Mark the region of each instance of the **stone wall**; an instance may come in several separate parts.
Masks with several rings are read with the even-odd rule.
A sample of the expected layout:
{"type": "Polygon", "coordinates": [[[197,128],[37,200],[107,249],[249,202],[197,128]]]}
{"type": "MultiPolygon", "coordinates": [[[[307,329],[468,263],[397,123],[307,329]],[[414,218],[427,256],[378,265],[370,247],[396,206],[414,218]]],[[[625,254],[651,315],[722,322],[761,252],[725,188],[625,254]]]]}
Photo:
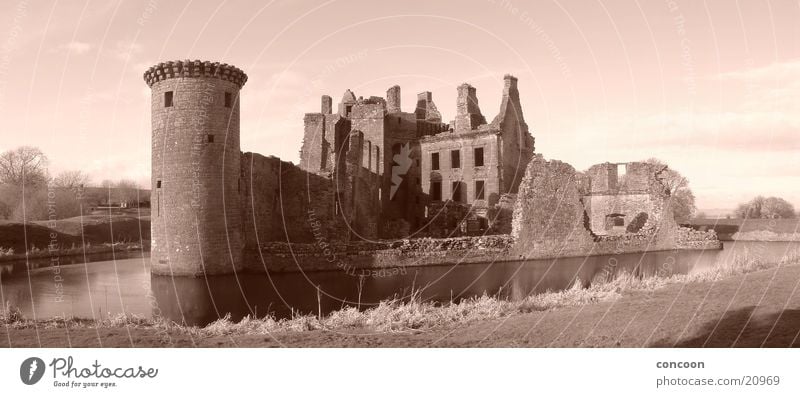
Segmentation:
{"type": "Polygon", "coordinates": [[[457,102],[456,117],[454,121],[454,129],[456,133],[468,132],[477,128],[481,125],[486,124],[486,120],[480,110],[476,93],[476,88],[468,84],[464,83],[457,88],[457,102]]]}
{"type": "Polygon", "coordinates": [[[298,244],[270,243],[262,245],[261,249],[248,249],[245,254],[247,270],[254,272],[276,272],[341,271],[354,276],[374,276],[398,274],[411,267],[481,263],[490,263],[500,260],[509,260],[508,251],[514,241],[507,235],[500,236],[486,236],[433,239],[429,238],[391,241],[338,243],[322,239],[310,244],[298,244]]]}
{"type": "Polygon", "coordinates": [[[558,161],[548,161],[537,154],[528,166],[517,195],[512,226],[512,236],[516,239],[512,254],[519,257],[532,258],[546,258],[593,255],[675,249],[679,247],[677,240],[678,228],[667,202],[669,195],[659,179],[659,170],[651,168],[646,176],[647,192],[645,196],[609,198],[606,194],[598,196],[589,194],[594,188],[594,184],[568,164],[558,161]],[[631,212],[649,212],[649,216],[643,227],[637,232],[625,232],[615,235],[599,235],[592,231],[592,222],[588,209],[593,208],[591,203],[585,203],[597,198],[596,207],[610,206],[614,209],[623,202],[631,212]],[[638,203],[644,208],[636,208],[638,203]]]}
{"type": "Polygon", "coordinates": [[[245,245],[249,247],[256,247],[264,242],[283,241],[302,243],[314,241],[313,219],[320,223],[321,232],[333,236],[346,235],[347,230],[336,210],[336,188],[332,180],[327,176],[310,173],[289,162],[285,162],[276,157],[269,157],[248,152],[242,155],[241,170],[243,178],[243,193],[241,206],[243,210],[245,245]]]}
{"type": "Polygon", "coordinates": [[[650,194],[644,193],[636,194],[600,194],[588,195],[583,198],[584,204],[587,214],[590,219],[590,227],[593,233],[600,235],[615,234],[625,233],[627,227],[633,218],[642,213],[647,214],[648,218],[653,215],[653,203],[650,194]],[[610,215],[617,215],[624,223],[619,227],[613,227],[610,215]]]}
{"type": "Polygon", "coordinates": [[[516,193],[519,185],[524,175],[526,167],[532,157],[535,150],[534,139],[531,135],[525,122],[518,91],[518,79],[510,75],[505,75],[500,111],[491,124],[491,128],[500,131],[502,151],[501,176],[502,180],[501,193],[516,193]]]}
{"type": "Polygon", "coordinates": [[[148,70],[143,77],[151,89],[152,144],[151,208],[151,245],[152,271],[156,274],[188,275],[229,273],[241,267],[242,238],[240,201],[239,92],[247,77],[240,69],[224,64],[196,61],[178,61],[158,64],[148,70]]]}
{"type": "Polygon", "coordinates": [[[453,199],[453,182],[461,183],[461,198],[457,201],[485,208],[497,203],[501,194],[500,165],[498,142],[498,135],[493,131],[482,132],[474,131],[467,134],[457,134],[444,133],[422,139],[420,145],[422,163],[421,172],[421,189],[430,203],[431,182],[440,182],[442,200],[453,199]],[[484,181],[484,199],[476,199],[476,186],[475,181],[484,181]],[[483,166],[475,166],[475,148],[483,148],[483,166]],[[460,167],[453,168],[451,162],[451,153],[454,149],[459,151],[460,167]],[[439,159],[439,170],[432,169],[431,157],[434,153],[438,153],[439,159]]]}
{"type": "Polygon", "coordinates": [[[532,258],[541,258],[584,255],[592,251],[594,240],[592,233],[587,229],[585,213],[581,199],[583,195],[580,188],[576,170],[569,164],[555,160],[547,161],[540,155],[536,155],[528,165],[518,192],[513,215],[512,234],[516,241],[513,253],[519,257],[532,258]]]}

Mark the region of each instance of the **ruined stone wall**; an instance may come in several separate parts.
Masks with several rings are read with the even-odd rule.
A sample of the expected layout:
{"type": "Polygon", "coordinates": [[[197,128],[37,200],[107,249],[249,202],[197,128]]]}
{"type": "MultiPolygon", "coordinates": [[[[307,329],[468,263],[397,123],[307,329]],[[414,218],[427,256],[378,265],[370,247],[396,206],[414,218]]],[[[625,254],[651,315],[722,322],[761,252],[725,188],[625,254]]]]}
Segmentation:
{"type": "Polygon", "coordinates": [[[486,119],[482,114],[479,107],[475,88],[468,84],[464,83],[457,88],[457,113],[454,122],[454,130],[457,134],[471,131],[481,125],[486,124],[486,119]]]}
{"type": "Polygon", "coordinates": [[[361,131],[355,130],[350,133],[347,145],[346,161],[344,173],[344,178],[339,180],[336,190],[341,198],[341,217],[346,222],[347,230],[345,234],[348,240],[369,239],[374,239],[378,237],[378,228],[381,215],[379,196],[380,179],[382,178],[375,170],[365,166],[364,159],[368,153],[369,147],[365,145],[365,136],[361,131]]]}
{"type": "Polygon", "coordinates": [[[523,115],[518,88],[518,81],[516,77],[507,74],[504,78],[504,84],[500,110],[492,123],[492,128],[501,130],[502,144],[502,180],[501,193],[516,193],[528,163],[531,159],[535,150],[534,140],[529,131],[523,115]]]}
{"type": "Polygon", "coordinates": [[[575,169],[569,164],[554,160],[548,162],[540,155],[536,155],[529,164],[518,192],[513,215],[512,235],[515,239],[514,254],[528,258],[570,256],[584,255],[591,252],[594,242],[594,237],[585,226],[584,209],[581,200],[582,195],[575,169]]]}
{"type": "Polygon", "coordinates": [[[441,182],[441,191],[443,201],[452,198],[453,188],[453,182],[461,182],[462,202],[485,208],[498,202],[501,192],[498,135],[492,132],[480,132],[474,131],[468,134],[443,133],[435,136],[425,138],[420,141],[421,161],[421,187],[423,192],[430,201],[431,182],[441,182]],[[484,166],[475,166],[474,148],[483,148],[484,166]],[[476,180],[484,180],[484,200],[476,200],[476,180]],[[451,154],[452,150],[458,150],[460,154],[460,168],[451,167],[451,154]],[[439,170],[432,170],[431,158],[433,153],[439,153],[439,170]]]}
{"type": "Polygon", "coordinates": [[[324,170],[326,161],[325,157],[325,153],[329,152],[331,144],[325,140],[325,115],[321,113],[307,113],[304,118],[304,132],[300,156],[300,166],[304,169],[312,172],[317,171],[324,170]]]}
{"type": "Polygon", "coordinates": [[[152,145],[152,171],[151,200],[152,206],[151,243],[152,273],[157,274],[188,275],[229,273],[241,267],[242,237],[240,200],[239,91],[246,80],[244,73],[231,66],[199,61],[179,61],[159,64],[145,72],[145,80],[151,89],[152,145]]]}
{"type": "Polygon", "coordinates": [[[310,172],[331,171],[335,169],[337,161],[342,161],[337,155],[350,131],[350,121],[336,114],[309,113],[304,116],[304,134],[300,154],[300,168],[310,172]]]}
{"type": "Polygon", "coordinates": [[[243,184],[242,203],[245,243],[249,247],[257,247],[259,243],[278,241],[286,241],[294,243],[303,243],[312,242],[315,238],[311,223],[312,218],[320,222],[322,232],[329,236],[338,236],[347,230],[336,210],[336,187],[329,176],[310,173],[291,163],[272,156],[268,157],[250,152],[242,154],[241,169],[243,184]]]}
{"type": "Polygon", "coordinates": [[[608,222],[608,216],[614,214],[621,215],[624,221],[622,228],[623,232],[634,217],[641,213],[646,213],[648,217],[661,215],[654,213],[653,202],[650,195],[646,193],[641,193],[637,194],[599,194],[584,196],[584,202],[586,210],[591,222],[591,230],[597,235],[614,234],[615,230],[611,228],[608,222]]]}
{"type": "Polygon", "coordinates": [[[513,215],[517,194],[501,194],[499,202],[490,207],[487,212],[488,225],[490,229],[486,234],[511,234],[512,231],[513,215]]]}
{"type": "Polygon", "coordinates": [[[592,232],[592,221],[587,210],[593,206],[584,202],[599,197],[597,206],[603,208],[607,205],[614,206],[629,199],[625,197],[610,199],[606,196],[588,194],[592,189],[587,179],[568,164],[557,161],[547,161],[540,155],[536,155],[528,166],[517,196],[512,224],[512,236],[516,239],[512,255],[529,258],[548,258],[568,256],[580,256],[676,249],[678,245],[676,238],[678,227],[673,218],[670,207],[666,205],[668,196],[656,170],[650,169],[647,175],[648,197],[631,198],[627,203],[631,212],[638,203],[650,211],[650,216],[641,230],[617,235],[598,235],[592,232]]]}
{"type": "Polygon", "coordinates": [[[387,91],[386,97],[387,107],[387,112],[390,113],[401,112],[401,91],[400,86],[396,85],[391,87],[387,91]]]}
{"type": "Polygon", "coordinates": [[[415,113],[417,119],[424,120],[436,123],[442,123],[442,117],[435,104],[433,101],[431,92],[426,91],[418,94],[417,103],[415,113]]]}
{"type": "Polygon", "coordinates": [[[591,193],[615,193],[618,189],[617,183],[618,181],[618,165],[610,163],[604,163],[600,164],[594,165],[585,172],[589,179],[591,193]]]}
{"type": "Polygon", "coordinates": [[[647,191],[653,174],[659,171],[658,167],[664,167],[642,162],[631,162],[624,165],[626,172],[623,178],[620,178],[619,189],[622,191],[632,192],[641,191],[647,191]]]}

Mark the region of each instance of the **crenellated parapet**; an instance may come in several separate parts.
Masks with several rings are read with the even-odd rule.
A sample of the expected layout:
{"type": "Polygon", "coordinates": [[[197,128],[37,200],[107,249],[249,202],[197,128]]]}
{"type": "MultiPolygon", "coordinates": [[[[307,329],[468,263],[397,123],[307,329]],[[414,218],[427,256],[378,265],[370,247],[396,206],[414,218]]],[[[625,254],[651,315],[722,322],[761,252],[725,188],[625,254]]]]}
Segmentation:
{"type": "Polygon", "coordinates": [[[157,82],[172,78],[189,77],[212,77],[235,83],[241,88],[247,82],[247,75],[237,67],[223,63],[197,60],[185,60],[181,61],[172,61],[160,63],[149,68],[143,75],[145,81],[150,87],[157,82]]]}

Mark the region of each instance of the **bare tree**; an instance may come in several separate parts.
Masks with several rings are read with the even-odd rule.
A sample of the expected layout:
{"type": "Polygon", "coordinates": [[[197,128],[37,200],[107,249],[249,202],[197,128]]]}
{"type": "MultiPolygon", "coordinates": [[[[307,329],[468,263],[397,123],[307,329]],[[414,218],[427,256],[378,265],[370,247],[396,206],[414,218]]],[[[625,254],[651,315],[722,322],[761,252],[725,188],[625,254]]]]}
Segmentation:
{"type": "Polygon", "coordinates": [[[762,209],[765,199],[763,196],[758,196],[753,199],[747,202],[738,205],[735,211],[735,217],[745,219],[761,218],[762,209]]]}
{"type": "Polygon", "coordinates": [[[116,184],[116,198],[119,203],[129,203],[127,204],[136,203],[139,201],[138,192],[138,185],[134,181],[126,179],[120,179],[116,184]]]}
{"type": "Polygon", "coordinates": [[[83,172],[79,170],[73,171],[64,171],[58,174],[53,180],[53,185],[56,187],[72,189],[76,189],[89,184],[90,180],[89,176],[83,172]]]}
{"type": "Polygon", "coordinates": [[[47,181],[47,158],[39,148],[30,146],[21,146],[16,149],[7,151],[0,155],[0,183],[21,187],[22,186],[28,187],[43,186],[47,181]]]}
{"type": "Polygon", "coordinates": [[[676,223],[686,223],[690,221],[696,211],[695,197],[688,185],[689,181],[677,171],[668,167],[665,162],[655,158],[651,158],[645,161],[645,162],[659,168],[659,176],[661,180],[670,192],[670,201],[676,223]]]}

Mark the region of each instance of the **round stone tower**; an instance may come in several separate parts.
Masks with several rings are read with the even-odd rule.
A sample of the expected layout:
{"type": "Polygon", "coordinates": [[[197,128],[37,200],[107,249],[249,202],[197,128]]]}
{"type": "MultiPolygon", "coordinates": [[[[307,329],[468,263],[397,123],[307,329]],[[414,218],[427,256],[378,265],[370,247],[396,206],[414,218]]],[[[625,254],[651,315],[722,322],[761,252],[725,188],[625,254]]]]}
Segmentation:
{"type": "Polygon", "coordinates": [[[247,80],[246,74],[234,66],[218,63],[188,60],[160,63],[150,68],[144,73],[144,80],[151,89],[152,145],[151,224],[151,258],[153,274],[191,276],[231,273],[241,268],[243,243],[241,206],[240,123],[239,91],[247,80]]]}

